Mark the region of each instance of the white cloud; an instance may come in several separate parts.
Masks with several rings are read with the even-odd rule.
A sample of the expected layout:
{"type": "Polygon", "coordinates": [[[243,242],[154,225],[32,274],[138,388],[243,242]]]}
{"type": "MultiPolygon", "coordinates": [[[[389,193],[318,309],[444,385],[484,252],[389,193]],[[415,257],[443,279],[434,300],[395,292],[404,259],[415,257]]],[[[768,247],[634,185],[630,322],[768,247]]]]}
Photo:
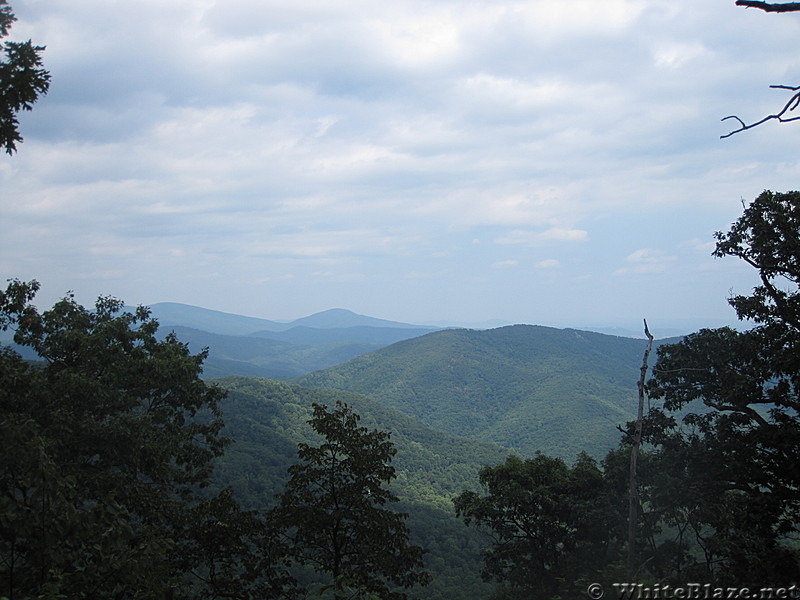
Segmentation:
{"type": "MultiPolygon", "coordinates": [[[[490,283],[481,293],[451,293],[477,310],[499,310],[520,284],[502,246],[558,248],[558,257],[532,263],[553,278],[612,271],[620,256],[629,255],[616,274],[659,273],[665,280],[709,263],[710,232],[724,228],[740,213],[739,198],[752,198],[764,188],[793,189],[800,174],[800,161],[792,158],[798,129],[771,124],[721,143],[721,116],[733,113],[756,119],[780,106],[783,97],[767,88],[770,83],[796,83],[800,75],[789,51],[800,34],[798,20],[765,15],[726,3],[699,3],[695,0],[456,0],[395,2],[296,0],[194,0],[119,2],[54,0],[18,4],[14,34],[48,46],[44,59],[54,76],[50,94],[21,119],[25,141],[15,157],[0,156],[0,216],[6,226],[0,245],[1,265],[10,275],[64,281],[80,276],[100,292],[117,294],[123,284],[152,300],[182,299],[223,308],[228,297],[247,298],[254,280],[278,287],[274,299],[295,311],[304,280],[348,282],[353,299],[380,295],[367,287],[390,272],[410,274],[401,291],[386,291],[386,301],[437,313],[412,319],[441,318],[426,284],[446,275],[490,283]],[[218,273],[213,286],[203,287],[210,273],[218,273]],[[696,251],[679,243],[696,238],[696,251]],[[675,248],[676,256],[654,248],[675,248]]],[[[689,312],[710,282],[702,281],[685,300],[671,300],[689,312]]],[[[320,303],[332,289],[321,286],[313,295],[320,303]]],[[[609,290],[608,307],[618,306],[609,290]]]]}
{"type": "Polygon", "coordinates": [[[535,264],[536,268],[543,269],[551,269],[556,268],[560,266],[560,262],[556,259],[546,259],[539,261],[535,264]]]}
{"type": "Polygon", "coordinates": [[[499,261],[492,264],[491,267],[495,269],[500,269],[514,267],[518,266],[518,260],[504,260],[503,261],[499,261]]]}
{"type": "Polygon", "coordinates": [[[670,41],[662,44],[656,44],[653,50],[654,58],[656,66],[667,69],[676,69],[681,68],[693,60],[710,52],[702,43],[695,42],[691,43],[685,43],[670,41]]]}
{"type": "Polygon", "coordinates": [[[552,228],[542,231],[523,230],[519,229],[510,231],[505,235],[495,239],[495,243],[505,245],[513,245],[517,244],[526,245],[539,245],[546,242],[582,242],[588,240],[588,234],[585,230],[561,228],[552,228]]]}
{"type": "Polygon", "coordinates": [[[641,248],[626,256],[625,261],[630,265],[618,269],[613,273],[616,275],[639,274],[650,274],[663,273],[669,270],[677,258],[667,254],[661,250],[648,248],[641,248]]]}

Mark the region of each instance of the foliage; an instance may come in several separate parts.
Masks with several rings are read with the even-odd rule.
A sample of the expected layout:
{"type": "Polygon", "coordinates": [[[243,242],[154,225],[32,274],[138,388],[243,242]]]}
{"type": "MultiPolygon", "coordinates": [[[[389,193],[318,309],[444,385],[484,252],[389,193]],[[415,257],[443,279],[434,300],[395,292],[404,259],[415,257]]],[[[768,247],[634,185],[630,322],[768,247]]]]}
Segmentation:
{"type": "MultiPolygon", "coordinates": [[[[83,308],[70,295],[41,315],[30,303],[39,285],[12,281],[0,297],[0,327],[14,329],[16,343],[34,350],[40,360],[30,364],[9,348],[0,348],[0,593],[11,597],[127,598],[140,597],[216,597],[220,577],[201,578],[200,573],[230,573],[232,568],[223,554],[209,555],[208,549],[218,544],[207,522],[246,523],[249,531],[254,517],[240,512],[229,495],[208,501],[197,494],[210,478],[213,459],[222,453],[226,441],[220,434],[222,423],[219,406],[225,392],[199,379],[204,354],[193,355],[173,336],[159,342],[154,335],[158,326],[144,308],[122,314],[120,301],[100,297],[93,311],[83,308]]],[[[243,598],[250,592],[245,576],[235,590],[243,598]]],[[[278,567],[264,570],[266,579],[281,575],[278,567]]],[[[237,538],[229,536],[218,543],[229,549],[237,538]]],[[[224,587],[231,593],[229,576],[224,587]]],[[[275,585],[282,590],[284,579],[275,585]]]]}
{"type": "Polygon", "coordinates": [[[257,511],[241,511],[233,497],[233,489],[227,488],[217,496],[204,500],[192,509],[188,516],[190,528],[187,532],[181,564],[183,570],[191,575],[191,597],[228,598],[259,600],[265,598],[295,598],[299,593],[296,583],[289,573],[288,553],[275,526],[261,517],[257,511]]]}
{"type": "Polygon", "coordinates": [[[224,455],[215,460],[217,466],[212,485],[220,489],[228,485],[233,486],[242,504],[249,508],[270,508],[269,501],[284,485],[288,467],[297,462],[297,443],[318,444],[324,439],[308,426],[313,404],[334,405],[338,402],[344,402],[359,414],[361,426],[393,432],[391,439],[397,453],[391,462],[396,470],[390,487],[404,504],[436,509],[441,518],[444,514],[454,515],[451,500],[452,496],[465,489],[477,489],[476,474],[481,467],[502,461],[509,452],[502,447],[444,433],[426,426],[411,418],[370,398],[340,391],[307,388],[282,382],[242,377],[233,377],[213,381],[227,391],[224,434],[233,440],[224,455]]]}
{"type": "Polygon", "coordinates": [[[397,469],[390,488],[401,499],[394,508],[409,515],[407,521],[411,543],[429,549],[422,559],[433,580],[426,586],[409,590],[409,596],[435,600],[449,600],[457,598],[487,598],[491,590],[490,584],[482,582],[479,573],[484,539],[474,528],[467,528],[456,518],[450,498],[464,489],[478,489],[476,474],[483,465],[500,463],[508,453],[506,449],[469,439],[452,436],[425,426],[413,419],[366,397],[340,391],[312,389],[270,380],[236,377],[214,381],[227,391],[224,434],[233,440],[222,457],[217,458],[211,487],[216,490],[231,485],[239,501],[248,508],[261,510],[273,507],[272,498],[285,485],[287,467],[297,463],[297,443],[320,444],[325,440],[308,426],[313,403],[333,406],[338,401],[347,403],[361,417],[359,425],[392,432],[391,440],[398,452],[390,463],[397,469]]]}
{"type": "Polygon", "coordinates": [[[348,597],[344,584],[354,584],[358,590],[377,594],[387,600],[406,598],[406,594],[396,590],[426,583],[430,576],[422,570],[423,549],[408,543],[409,531],[404,522],[406,515],[382,507],[398,499],[384,485],[395,477],[395,469],[388,464],[396,453],[387,432],[357,426],[359,418],[346,404],[339,402],[334,410],[328,411],[327,406],[315,404],[313,417],[309,422],[314,430],[326,439],[319,447],[303,443],[298,445],[298,454],[302,462],[289,468],[290,478],[273,514],[277,522],[286,525],[292,555],[302,564],[312,564],[316,571],[329,574],[335,598],[348,597]]]}
{"type": "MultiPolygon", "coordinates": [[[[50,74],[42,68],[41,53],[46,49],[42,46],[34,46],[30,40],[23,43],[5,41],[3,45],[4,60],[0,62],[0,147],[10,154],[16,151],[16,143],[23,141],[18,129],[17,114],[22,110],[29,111],[41,95],[45,95],[49,88],[50,74]]],[[[16,18],[6,0],[0,0],[0,40],[8,36],[11,27],[16,18]]]]}
{"type": "Polygon", "coordinates": [[[370,396],[419,420],[427,425],[449,433],[499,444],[524,456],[532,456],[537,450],[568,460],[584,450],[599,458],[618,443],[615,427],[635,417],[636,384],[642,349],[641,341],[581,331],[520,325],[483,331],[467,330],[446,330],[398,343],[340,365],[294,380],[302,385],[345,390],[370,396]]]}
{"type": "MultiPolygon", "coordinates": [[[[717,233],[716,257],[736,256],[757,269],[761,282],[749,296],[738,295],[729,300],[741,320],[749,320],[756,326],[742,333],[731,329],[702,330],[677,344],[661,347],[650,388],[652,396],[663,399],[666,410],[676,411],[694,402],[703,401],[706,410],[689,414],[680,422],[659,412],[652,414],[649,440],[659,448],[659,473],[671,475],[670,480],[654,484],[693,491],[670,501],[674,525],[692,531],[704,554],[695,566],[703,567],[706,576],[741,584],[755,583],[766,578],[777,583],[796,580],[800,573],[797,553],[786,544],[786,536],[796,532],[800,518],[800,470],[795,454],[800,440],[800,293],[800,192],[776,193],[765,191],[745,211],[727,233],[717,233]]],[[[668,510],[667,502],[659,502],[660,510],[668,510]]]]}
{"type": "Polygon", "coordinates": [[[479,477],[487,495],[467,491],[454,499],[456,509],[467,525],[472,524],[488,532],[492,539],[492,545],[485,553],[483,575],[486,580],[494,579],[501,583],[497,597],[549,599],[558,596],[566,597],[583,593],[588,582],[603,581],[608,574],[608,565],[617,560],[625,534],[624,521],[620,516],[619,502],[594,460],[582,453],[571,468],[560,459],[537,454],[533,459],[524,460],[512,455],[501,465],[481,469],[479,477]]]}

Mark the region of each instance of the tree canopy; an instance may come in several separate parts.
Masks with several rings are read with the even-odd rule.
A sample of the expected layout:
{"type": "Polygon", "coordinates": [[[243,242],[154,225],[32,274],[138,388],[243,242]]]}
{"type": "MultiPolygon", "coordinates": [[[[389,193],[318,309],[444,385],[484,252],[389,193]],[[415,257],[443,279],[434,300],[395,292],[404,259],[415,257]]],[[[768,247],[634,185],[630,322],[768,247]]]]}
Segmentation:
{"type": "Polygon", "coordinates": [[[763,573],[781,563],[781,576],[800,575],[797,558],[785,544],[785,536],[797,531],[800,520],[800,469],[795,456],[800,439],[800,263],[800,192],[774,193],[766,190],[749,205],[727,233],[717,232],[716,257],[736,256],[758,270],[761,283],[748,295],[734,295],[729,301],[741,320],[755,325],[744,332],[728,328],[700,331],[675,344],[660,347],[650,387],[652,397],[663,399],[667,411],[689,410],[681,428],[674,417],[651,429],[650,439],[663,449],[665,461],[671,448],[682,454],[687,474],[709,473],[692,484],[695,489],[702,482],[708,502],[698,536],[715,542],[708,547],[717,556],[713,568],[735,579],[755,574],[757,564],[763,573]],[[710,506],[727,506],[712,518],[710,506]],[[741,540],[745,528],[751,527],[744,544],[741,540]]]}
{"type": "Polygon", "coordinates": [[[101,297],[91,311],[79,305],[70,295],[42,314],[31,304],[38,284],[13,281],[0,294],[0,330],[14,330],[14,342],[32,351],[36,360],[26,361],[10,346],[0,346],[0,595],[10,598],[171,598],[224,597],[247,598],[257,590],[292,591],[291,580],[285,576],[270,530],[254,514],[241,512],[227,490],[214,499],[199,493],[208,484],[213,459],[221,454],[227,441],[220,435],[222,390],[199,379],[204,353],[193,355],[172,334],[160,341],[155,335],[158,325],[143,307],[124,313],[121,301],[101,297]]]}
{"type": "Polygon", "coordinates": [[[408,543],[409,532],[404,522],[407,515],[383,507],[398,500],[384,485],[394,478],[395,470],[389,463],[396,452],[387,432],[358,427],[359,416],[344,403],[337,401],[335,408],[329,411],[326,405],[315,404],[310,426],[325,439],[319,446],[300,443],[297,451],[302,463],[289,467],[290,478],[274,512],[277,522],[285,524],[291,555],[302,564],[312,565],[317,572],[327,574],[336,599],[344,597],[348,586],[366,593],[376,593],[384,600],[401,600],[407,597],[402,589],[427,583],[429,576],[422,568],[423,548],[408,543]]]}
{"type": "MultiPolygon", "coordinates": [[[[50,74],[42,66],[41,54],[45,51],[45,46],[36,46],[29,40],[25,42],[3,42],[4,59],[0,63],[0,146],[10,155],[16,151],[18,143],[23,141],[19,129],[18,112],[23,111],[30,111],[39,97],[47,93],[50,83],[50,74]]],[[[0,0],[0,40],[7,37],[16,17],[6,0],[0,0]]]]}
{"type": "MultiPolygon", "coordinates": [[[[652,581],[680,585],[689,582],[756,588],[766,585],[790,586],[800,579],[800,551],[795,543],[800,524],[800,465],[796,459],[800,440],[800,192],[774,193],[766,190],[744,209],[742,216],[725,232],[716,233],[715,257],[737,257],[757,270],[761,282],[748,294],[734,295],[729,301],[748,329],[703,329],[675,343],[662,345],[647,388],[653,400],[664,406],[651,408],[643,424],[644,451],[639,464],[639,509],[634,521],[636,551],[628,573],[629,581],[652,581]]],[[[492,543],[485,553],[484,576],[500,582],[498,597],[562,597],[579,591],[578,581],[604,582],[604,577],[620,571],[624,547],[625,509],[632,438],[625,435],[620,448],[607,454],[601,469],[583,456],[571,468],[559,460],[540,455],[529,461],[511,457],[505,463],[479,472],[487,495],[465,492],[454,501],[459,515],[491,533],[492,543]]]]}
{"type": "Polygon", "coordinates": [[[570,468],[560,459],[537,454],[533,459],[524,460],[511,455],[503,465],[483,468],[478,476],[487,493],[483,495],[468,490],[453,500],[456,510],[468,525],[473,524],[488,533],[493,543],[485,552],[483,578],[500,582],[497,598],[532,598],[544,600],[559,596],[585,593],[587,582],[603,580],[609,575],[609,564],[617,560],[625,533],[620,502],[613,502],[612,497],[623,498],[625,493],[617,494],[593,459],[584,454],[570,468]]]}

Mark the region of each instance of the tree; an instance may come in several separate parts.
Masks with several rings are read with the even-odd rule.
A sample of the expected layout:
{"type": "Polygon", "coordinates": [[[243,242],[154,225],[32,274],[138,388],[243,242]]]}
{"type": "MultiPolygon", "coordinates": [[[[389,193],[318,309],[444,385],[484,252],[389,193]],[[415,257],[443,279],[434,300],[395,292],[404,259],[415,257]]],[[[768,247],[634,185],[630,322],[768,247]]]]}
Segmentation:
{"type": "Polygon", "coordinates": [[[404,522],[406,515],[382,507],[398,499],[383,485],[395,478],[395,469],[388,464],[396,453],[389,433],[358,426],[359,416],[339,400],[331,412],[325,405],[314,404],[310,423],[314,431],[325,438],[318,447],[302,443],[298,445],[298,455],[302,462],[289,468],[290,478],[279,497],[280,503],[273,513],[277,521],[285,526],[292,556],[301,564],[312,565],[317,572],[328,574],[335,598],[346,597],[346,588],[350,586],[367,593],[377,593],[382,600],[402,600],[407,595],[397,589],[427,583],[429,575],[422,570],[423,548],[409,544],[409,531],[404,522]]]}
{"type": "Polygon", "coordinates": [[[631,444],[629,478],[629,511],[628,534],[628,575],[631,582],[636,569],[637,553],[636,538],[639,519],[639,512],[641,501],[639,495],[638,472],[638,463],[642,438],[643,415],[645,395],[645,385],[648,366],[648,359],[652,348],[653,338],[648,328],[646,320],[644,320],[644,332],[648,340],[645,350],[638,383],[638,396],[637,417],[631,438],[631,444]]]}
{"type": "Polygon", "coordinates": [[[468,490],[453,500],[457,512],[467,525],[473,524],[489,534],[493,543],[485,553],[482,575],[486,581],[495,580],[501,584],[496,598],[530,598],[546,600],[585,593],[587,583],[615,579],[609,566],[619,560],[625,533],[624,517],[625,485],[614,491],[593,459],[582,453],[571,468],[561,460],[537,453],[536,458],[524,460],[511,455],[502,465],[481,469],[479,479],[486,491],[486,496],[468,490]]]}
{"type": "Polygon", "coordinates": [[[230,488],[226,488],[216,497],[204,500],[192,508],[187,517],[188,529],[184,534],[180,569],[189,575],[190,597],[195,598],[251,600],[276,599],[292,599],[297,597],[298,591],[294,578],[290,576],[287,551],[278,531],[271,522],[262,518],[257,511],[241,511],[230,488]]]}
{"type": "MultiPolygon", "coordinates": [[[[0,62],[0,148],[4,148],[7,154],[13,154],[16,150],[16,144],[23,141],[18,129],[19,122],[17,116],[21,110],[30,111],[39,97],[47,93],[50,82],[50,74],[42,68],[41,53],[45,50],[45,46],[34,46],[30,40],[26,42],[3,42],[4,60],[0,62]]],[[[6,0],[0,0],[0,40],[8,36],[11,27],[16,18],[6,0]]]]}
{"type": "Polygon", "coordinates": [[[800,524],[800,467],[795,456],[800,443],[800,239],[800,192],[776,193],[765,191],[748,207],[727,233],[716,233],[715,257],[736,256],[756,269],[762,282],[748,295],[737,295],[729,300],[739,318],[755,326],[742,332],[729,328],[702,330],[675,344],[660,347],[650,386],[652,398],[663,398],[666,411],[692,410],[678,423],[673,415],[671,425],[651,429],[650,441],[660,446],[665,466],[679,453],[687,475],[701,477],[692,485],[707,501],[701,512],[694,511],[699,537],[715,555],[714,568],[734,581],[757,577],[754,566],[761,565],[761,579],[772,570],[776,584],[800,576],[799,556],[786,545],[786,536],[797,531],[800,524]]]}
{"type": "MultiPolygon", "coordinates": [[[[12,281],[0,296],[0,330],[14,329],[14,342],[34,353],[36,361],[26,362],[12,347],[0,346],[0,598],[213,598],[220,588],[219,581],[197,576],[226,566],[219,554],[211,557],[196,550],[214,545],[202,523],[212,522],[253,523],[256,516],[241,513],[231,498],[223,495],[215,501],[204,498],[198,492],[208,483],[215,457],[220,456],[227,441],[220,434],[222,423],[219,405],[225,392],[199,379],[205,353],[194,355],[172,335],[157,340],[157,324],[141,306],[132,313],[122,311],[121,301],[100,297],[93,310],[84,309],[70,295],[41,315],[31,303],[39,284],[12,281]]],[[[251,588],[245,576],[233,594],[226,580],[228,597],[246,598],[251,588]]],[[[279,580],[279,566],[265,574],[279,580]]],[[[248,565],[236,565],[240,575],[248,565]]]]}

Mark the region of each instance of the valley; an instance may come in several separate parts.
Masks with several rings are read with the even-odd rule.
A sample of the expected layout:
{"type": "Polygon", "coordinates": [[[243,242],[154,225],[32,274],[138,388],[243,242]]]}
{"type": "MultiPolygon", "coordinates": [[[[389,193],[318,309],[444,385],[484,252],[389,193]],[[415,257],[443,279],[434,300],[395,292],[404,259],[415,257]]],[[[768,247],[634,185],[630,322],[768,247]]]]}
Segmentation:
{"type": "Polygon", "coordinates": [[[465,490],[479,490],[477,474],[482,467],[500,464],[510,453],[529,458],[538,452],[573,461],[580,451],[599,459],[620,442],[618,427],[635,418],[636,384],[644,346],[643,340],[568,329],[520,325],[485,330],[427,329],[363,317],[344,311],[329,311],[290,323],[255,320],[178,305],[154,305],[153,315],[160,320],[162,333],[172,331],[195,352],[209,348],[203,376],[229,392],[223,404],[225,434],[234,441],[217,462],[216,487],[232,486],[244,508],[268,509],[286,480],[287,468],[296,461],[297,444],[319,442],[307,424],[313,403],[333,405],[338,399],[352,407],[366,427],[390,432],[397,454],[393,463],[397,475],[391,486],[400,499],[396,509],[407,513],[413,542],[429,549],[425,564],[434,577],[430,586],[413,592],[414,597],[444,600],[489,598],[492,586],[480,580],[481,552],[487,541],[479,531],[466,527],[455,515],[451,499],[465,490]]]}

